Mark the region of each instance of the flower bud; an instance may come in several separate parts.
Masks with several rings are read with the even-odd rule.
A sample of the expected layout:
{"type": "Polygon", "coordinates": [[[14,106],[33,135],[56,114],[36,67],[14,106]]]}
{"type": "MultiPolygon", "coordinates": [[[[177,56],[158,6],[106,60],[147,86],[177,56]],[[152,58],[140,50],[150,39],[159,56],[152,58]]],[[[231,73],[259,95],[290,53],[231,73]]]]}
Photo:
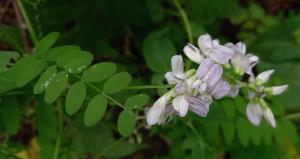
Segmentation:
{"type": "Polygon", "coordinates": [[[273,113],[269,107],[264,107],[263,110],[263,116],[266,121],[274,128],[276,127],[276,123],[273,113]]]}
{"type": "Polygon", "coordinates": [[[272,70],[265,71],[259,74],[256,78],[256,83],[257,85],[261,85],[265,83],[269,80],[271,76],[274,72],[273,68],[272,70]]]}
{"type": "Polygon", "coordinates": [[[271,95],[278,95],[282,93],[287,90],[288,86],[289,85],[283,85],[279,86],[274,86],[265,88],[265,92],[271,95]]]}
{"type": "Polygon", "coordinates": [[[247,117],[250,122],[254,125],[258,126],[260,124],[262,116],[262,110],[260,105],[258,104],[260,103],[250,102],[247,106],[246,111],[247,117]]]}

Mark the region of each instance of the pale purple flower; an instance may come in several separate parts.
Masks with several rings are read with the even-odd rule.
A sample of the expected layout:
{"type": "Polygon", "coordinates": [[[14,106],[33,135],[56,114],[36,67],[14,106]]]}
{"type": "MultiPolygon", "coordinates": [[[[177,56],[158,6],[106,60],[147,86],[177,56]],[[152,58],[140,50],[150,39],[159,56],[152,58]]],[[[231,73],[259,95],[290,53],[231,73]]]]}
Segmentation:
{"type": "Polygon", "coordinates": [[[272,69],[270,70],[268,70],[261,73],[257,75],[256,80],[255,78],[256,84],[257,85],[262,85],[266,83],[270,78],[271,76],[274,72],[274,70],[272,69]]]}
{"type": "Polygon", "coordinates": [[[216,99],[220,99],[229,94],[230,93],[230,89],[231,89],[229,84],[227,84],[229,83],[220,78],[215,84],[216,85],[214,85],[208,89],[208,93],[216,99]]]}
{"type": "Polygon", "coordinates": [[[181,55],[174,55],[171,60],[171,65],[172,71],[165,74],[165,78],[166,78],[169,84],[178,84],[183,82],[187,77],[185,73],[184,72],[184,65],[183,60],[181,55]]]}
{"type": "Polygon", "coordinates": [[[212,101],[211,97],[209,96],[200,95],[196,97],[189,97],[189,99],[188,99],[190,103],[189,110],[193,111],[193,112],[202,117],[206,117],[209,110],[210,105],[212,101]]]}
{"type": "Polygon", "coordinates": [[[262,111],[261,107],[259,103],[251,102],[247,105],[246,112],[246,114],[249,121],[254,125],[258,126],[261,122],[262,115],[262,111]]]}
{"type": "Polygon", "coordinates": [[[244,43],[240,42],[236,44],[230,43],[225,44],[225,46],[233,50],[234,53],[232,59],[231,58],[231,63],[234,68],[235,72],[241,75],[242,75],[245,73],[249,75],[253,75],[253,71],[252,70],[255,65],[259,62],[259,58],[256,56],[250,53],[251,54],[246,54],[246,46],[244,43]]]}
{"type": "Polygon", "coordinates": [[[227,64],[232,57],[233,56],[233,52],[231,49],[220,44],[218,40],[212,40],[211,36],[208,34],[207,34],[200,36],[198,39],[198,44],[200,49],[199,49],[191,44],[186,45],[183,50],[187,57],[193,61],[199,64],[206,58],[210,58],[217,62],[218,63],[223,64],[227,64]]]}
{"type": "Polygon", "coordinates": [[[263,107],[263,113],[262,113],[265,120],[274,128],[276,127],[276,123],[275,118],[273,114],[273,113],[269,107],[263,107]]]}
{"type": "Polygon", "coordinates": [[[207,91],[207,89],[214,86],[218,81],[221,77],[223,72],[222,66],[221,66],[213,61],[213,59],[209,58],[208,58],[204,60],[203,61],[198,68],[196,73],[197,77],[197,79],[194,83],[192,87],[199,91],[200,94],[202,94],[207,91]]]}
{"type": "Polygon", "coordinates": [[[147,114],[147,124],[150,125],[158,124],[162,124],[164,120],[164,115],[165,109],[169,99],[168,99],[167,95],[164,95],[158,99],[149,110],[147,114]]]}

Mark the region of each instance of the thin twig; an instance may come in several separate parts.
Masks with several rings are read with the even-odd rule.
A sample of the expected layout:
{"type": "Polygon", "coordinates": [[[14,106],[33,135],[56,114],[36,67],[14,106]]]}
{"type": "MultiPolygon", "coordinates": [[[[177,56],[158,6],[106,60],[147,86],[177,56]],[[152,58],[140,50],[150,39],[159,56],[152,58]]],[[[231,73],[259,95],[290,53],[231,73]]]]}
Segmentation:
{"type": "Polygon", "coordinates": [[[16,0],[20,10],[25,22],[26,22],[27,27],[32,40],[33,44],[36,45],[38,41],[38,39],[31,23],[28,16],[26,11],[21,0],[16,0]]]}
{"type": "Polygon", "coordinates": [[[58,99],[57,100],[58,117],[58,131],[56,137],[56,142],[54,150],[54,159],[58,159],[59,155],[61,140],[62,131],[63,127],[63,115],[62,102],[60,98],[58,99]]]}
{"type": "Polygon", "coordinates": [[[13,5],[13,6],[15,13],[16,18],[18,22],[19,27],[21,28],[22,38],[23,39],[22,42],[23,40],[24,49],[26,52],[30,52],[30,45],[28,39],[28,37],[25,31],[27,28],[22,18],[22,15],[21,14],[17,3],[16,0],[14,0],[12,1],[13,5]]]}
{"type": "Polygon", "coordinates": [[[8,8],[11,2],[11,0],[8,0],[5,5],[2,11],[1,10],[0,21],[1,23],[2,21],[6,11],[8,8]]]}

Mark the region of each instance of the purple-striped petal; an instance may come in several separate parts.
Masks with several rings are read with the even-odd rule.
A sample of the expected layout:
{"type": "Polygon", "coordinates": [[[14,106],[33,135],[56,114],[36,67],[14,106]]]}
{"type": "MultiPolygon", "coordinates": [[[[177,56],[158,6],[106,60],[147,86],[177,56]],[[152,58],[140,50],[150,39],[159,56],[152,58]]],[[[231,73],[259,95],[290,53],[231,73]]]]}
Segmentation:
{"type": "Polygon", "coordinates": [[[166,107],[164,112],[165,116],[172,115],[178,114],[177,113],[175,109],[174,109],[171,103],[168,103],[166,107]]]}
{"type": "Polygon", "coordinates": [[[209,110],[209,103],[206,102],[198,98],[192,97],[190,97],[189,100],[190,104],[189,109],[198,115],[202,117],[206,117],[209,110]]]}
{"type": "Polygon", "coordinates": [[[201,79],[203,79],[208,72],[210,68],[214,63],[214,61],[210,58],[206,58],[208,59],[203,60],[199,67],[198,68],[196,73],[198,78],[201,79]]]}
{"type": "Polygon", "coordinates": [[[209,87],[213,86],[220,78],[222,75],[223,71],[222,66],[221,66],[218,64],[214,64],[209,70],[207,74],[204,79],[206,82],[208,86],[209,87]]]}
{"type": "Polygon", "coordinates": [[[218,82],[217,80],[217,82],[214,86],[209,88],[209,93],[216,99],[220,99],[229,94],[230,92],[230,85],[225,81],[221,79],[220,78],[218,82]]]}
{"type": "Polygon", "coordinates": [[[187,83],[185,82],[184,82],[177,84],[175,87],[175,95],[182,94],[185,92],[186,92],[187,88],[187,83]]]}

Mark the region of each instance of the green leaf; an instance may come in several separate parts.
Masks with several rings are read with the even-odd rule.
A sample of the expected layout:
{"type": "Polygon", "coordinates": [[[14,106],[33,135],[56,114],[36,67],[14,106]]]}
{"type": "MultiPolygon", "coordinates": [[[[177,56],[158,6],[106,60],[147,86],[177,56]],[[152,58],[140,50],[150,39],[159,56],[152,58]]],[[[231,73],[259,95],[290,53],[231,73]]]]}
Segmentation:
{"type": "Polygon", "coordinates": [[[79,46],[73,45],[67,45],[63,46],[60,46],[51,48],[46,52],[44,56],[49,60],[52,61],[57,61],[58,57],[62,56],[63,54],[68,52],[79,51],[81,50],[79,46]]]}
{"type": "Polygon", "coordinates": [[[72,115],[76,113],[80,108],[83,103],[86,96],[86,87],[84,83],[85,82],[80,81],[74,84],[70,87],[66,97],[65,104],[67,114],[72,115]]]}
{"type": "Polygon", "coordinates": [[[58,126],[57,123],[58,123],[55,112],[55,108],[53,105],[45,103],[42,98],[38,98],[37,100],[36,115],[36,119],[37,139],[40,149],[40,154],[41,158],[53,158],[54,150],[54,141],[57,135],[57,130],[58,126]]]}
{"type": "Polygon", "coordinates": [[[146,104],[147,104],[149,100],[149,96],[147,94],[143,93],[144,94],[140,94],[132,96],[127,99],[125,103],[125,107],[128,109],[136,109],[140,108],[146,104]]]}
{"type": "Polygon", "coordinates": [[[241,117],[239,117],[236,122],[237,135],[239,139],[243,146],[247,146],[249,142],[250,136],[249,132],[250,130],[249,122],[245,119],[241,117]]]}
{"type": "Polygon", "coordinates": [[[84,69],[90,65],[93,59],[93,55],[91,53],[83,51],[82,51],[75,50],[71,52],[67,52],[63,54],[57,58],[57,64],[65,69],[70,73],[79,73],[84,69]]]}
{"type": "Polygon", "coordinates": [[[247,104],[245,100],[242,98],[244,97],[238,96],[234,99],[234,102],[235,106],[237,111],[238,109],[238,113],[239,112],[244,115],[245,115],[246,111],[246,108],[247,104]]]}
{"type": "Polygon", "coordinates": [[[83,80],[87,81],[88,82],[98,82],[103,80],[109,77],[116,72],[117,68],[115,64],[110,62],[102,62],[91,66],[86,70],[84,71],[82,76],[83,80]]]}
{"type": "Polygon", "coordinates": [[[44,69],[47,65],[46,61],[40,59],[36,59],[33,57],[30,58],[26,61],[26,66],[24,62],[23,65],[24,65],[23,67],[20,71],[19,76],[17,82],[17,86],[20,87],[24,86],[40,74],[44,69]]]}
{"type": "Polygon", "coordinates": [[[1,23],[0,26],[0,41],[8,43],[10,46],[19,52],[22,53],[23,51],[22,47],[23,43],[21,28],[17,26],[17,28],[14,24],[14,26],[10,26],[2,25],[4,23],[1,23]]]}
{"type": "MultiPolygon", "coordinates": [[[[166,79],[165,78],[164,74],[153,74],[151,78],[151,84],[157,85],[161,85],[165,84],[162,82],[166,79]]],[[[167,92],[169,90],[166,88],[162,88],[160,89],[156,89],[158,94],[159,95],[161,96],[167,92]]]]}
{"type": "Polygon", "coordinates": [[[16,61],[19,56],[19,54],[17,52],[13,51],[0,51],[0,72],[2,72],[8,70],[8,66],[12,66],[14,64],[10,61],[12,60],[15,60],[16,61]]]}
{"type": "Polygon", "coordinates": [[[222,127],[223,132],[225,141],[226,144],[229,145],[231,144],[234,138],[235,134],[235,127],[233,123],[225,123],[221,125],[222,127]]]}
{"type": "Polygon", "coordinates": [[[262,131],[261,133],[261,125],[257,126],[251,125],[249,131],[251,140],[254,145],[257,146],[261,144],[262,137],[262,133],[265,133],[262,131]]]}
{"type": "Polygon", "coordinates": [[[119,116],[118,119],[117,127],[118,125],[118,130],[122,136],[129,136],[131,134],[135,127],[136,122],[136,118],[134,114],[132,112],[125,110],[123,110],[119,116]]]}
{"type": "Polygon", "coordinates": [[[127,87],[130,83],[132,78],[130,74],[127,72],[122,72],[115,74],[108,79],[105,83],[103,87],[103,91],[110,94],[115,93],[116,93],[127,87]]]}
{"type": "Polygon", "coordinates": [[[220,141],[219,126],[218,124],[205,124],[204,127],[205,135],[205,139],[210,143],[214,145],[218,145],[218,144],[220,141]]]}
{"type": "Polygon", "coordinates": [[[55,75],[57,71],[56,65],[55,65],[48,67],[46,71],[42,74],[37,82],[34,87],[34,91],[33,89],[34,94],[39,94],[45,91],[49,84],[51,80],[55,75]]]}
{"type": "Polygon", "coordinates": [[[61,94],[65,89],[67,84],[68,84],[68,75],[67,73],[63,71],[64,72],[60,72],[54,76],[52,80],[50,82],[46,90],[45,95],[45,101],[48,103],[53,103],[61,94]]]}
{"type": "Polygon", "coordinates": [[[33,54],[42,55],[56,42],[60,35],[58,32],[55,32],[51,33],[42,38],[38,43],[33,51],[33,54]]]}
{"type": "Polygon", "coordinates": [[[272,143],[272,129],[273,129],[272,127],[268,125],[266,121],[262,121],[260,125],[260,129],[262,137],[262,139],[266,145],[271,145],[272,143]]]}
{"type": "Polygon", "coordinates": [[[20,125],[21,117],[22,113],[19,105],[16,99],[16,98],[11,97],[6,99],[5,99],[1,105],[2,105],[2,110],[1,115],[5,129],[6,132],[12,135],[16,134],[18,132],[20,125]]]}
{"type": "Polygon", "coordinates": [[[220,103],[225,112],[230,119],[234,119],[236,115],[236,112],[234,104],[232,99],[228,98],[226,98],[222,100],[221,99],[220,103]]]}
{"type": "Polygon", "coordinates": [[[36,125],[39,137],[49,140],[54,140],[56,136],[57,130],[57,121],[54,109],[55,108],[53,105],[45,103],[42,99],[43,98],[37,98],[36,117],[36,125]]]}
{"type": "Polygon", "coordinates": [[[176,52],[176,50],[172,42],[164,36],[159,32],[153,32],[147,36],[143,43],[143,54],[147,64],[151,70],[157,73],[163,73],[167,72],[170,68],[170,64],[171,58],[176,52]]]}
{"type": "Polygon", "coordinates": [[[102,95],[98,95],[94,97],[89,103],[84,114],[84,121],[85,125],[90,126],[92,126],[96,124],[104,115],[106,111],[107,107],[107,98],[102,95]]]}

